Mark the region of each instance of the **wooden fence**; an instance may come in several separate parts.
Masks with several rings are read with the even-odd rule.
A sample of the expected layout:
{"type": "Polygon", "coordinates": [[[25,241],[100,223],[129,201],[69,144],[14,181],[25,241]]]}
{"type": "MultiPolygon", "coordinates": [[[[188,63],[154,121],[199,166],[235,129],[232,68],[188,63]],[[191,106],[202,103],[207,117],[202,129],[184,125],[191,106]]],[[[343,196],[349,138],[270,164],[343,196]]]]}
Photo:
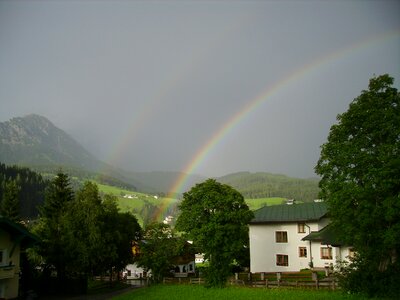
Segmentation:
{"type": "MultiPolygon", "coordinates": [[[[314,272],[313,273],[293,272],[288,272],[286,273],[236,273],[229,281],[229,285],[235,285],[253,287],[275,288],[284,287],[292,287],[313,288],[317,289],[324,288],[334,289],[338,288],[338,284],[336,278],[332,277],[321,276],[314,272]]],[[[204,278],[180,278],[166,277],[163,281],[164,284],[204,284],[204,278]]]]}

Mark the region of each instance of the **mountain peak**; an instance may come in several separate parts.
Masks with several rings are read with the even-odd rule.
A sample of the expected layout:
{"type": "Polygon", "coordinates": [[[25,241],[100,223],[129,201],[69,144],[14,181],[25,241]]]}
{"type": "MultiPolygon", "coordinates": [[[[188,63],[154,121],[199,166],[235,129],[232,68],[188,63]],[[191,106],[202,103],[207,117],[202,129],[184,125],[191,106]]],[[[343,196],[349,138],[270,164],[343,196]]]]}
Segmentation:
{"type": "Polygon", "coordinates": [[[93,170],[99,168],[99,161],[70,136],[62,130],[57,127],[45,117],[35,114],[30,114],[23,117],[16,117],[6,122],[0,123],[0,161],[11,164],[46,165],[60,165],[73,166],[93,170]]]}

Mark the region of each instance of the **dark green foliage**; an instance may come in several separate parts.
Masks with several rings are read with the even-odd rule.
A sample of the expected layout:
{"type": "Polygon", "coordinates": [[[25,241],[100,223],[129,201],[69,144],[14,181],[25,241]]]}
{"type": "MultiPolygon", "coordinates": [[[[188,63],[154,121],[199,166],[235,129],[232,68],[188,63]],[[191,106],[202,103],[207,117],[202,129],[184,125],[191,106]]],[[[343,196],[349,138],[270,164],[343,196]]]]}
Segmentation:
{"type": "Polygon", "coordinates": [[[141,228],[134,216],[129,213],[119,213],[115,197],[108,195],[101,198],[96,184],[87,181],[74,195],[69,184],[69,176],[60,172],[53,180],[46,194],[46,200],[41,210],[41,217],[35,227],[36,233],[42,238],[43,242],[36,250],[42,257],[48,269],[55,268],[60,283],[73,279],[84,279],[91,275],[117,272],[121,271],[127,264],[133,262],[132,243],[140,239],[141,228]]]}
{"type": "Polygon", "coordinates": [[[205,182],[198,184],[185,194],[182,202],[179,207],[181,211],[177,221],[177,229],[188,233],[190,239],[194,240],[194,245],[202,252],[209,261],[209,267],[206,273],[206,278],[208,286],[220,287],[224,286],[230,273],[230,265],[248,245],[248,222],[253,218],[253,214],[249,209],[240,193],[227,185],[219,183],[213,179],[208,179],[205,182]]]}
{"type": "Polygon", "coordinates": [[[1,163],[0,164],[0,202],[3,199],[6,185],[10,182],[14,181],[17,186],[18,192],[19,209],[18,213],[21,218],[26,219],[38,217],[38,206],[44,202],[44,191],[48,183],[48,182],[43,179],[41,175],[34,172],[28,169],[15,166],[7,166],[1,163]]]}
{"type": "Polygon", "coordinates": [[[332,125],[327,143],[322,146],[321,156],[316,167],[316,172],[322,176],[320,186],[322,191],[321,196],[328,201],[330,215],[334,225],[340,235],[340,239],[354,246],[359,255],[354,264],[355,268],[350,268],[346,270],[349,280],[346,285],[349,289],[359,292],[364,292],[370,295],[382,295],[389,294],[397,289],[400,280],[396,284],[392,281],[394,272],[399,271],[400,261],[400,146],[400,96],[397,89],[393,88],[393,78],[387,75],[383,75],[370,80],[369,90],[363,91],[350,105],[348,111],[338,116],[338,124],[332,125]]]}
{"type": "Polygon", "coordinates": [[[86,182],[81,190],[76,193],[76,198],[69,207],[64,217],[66,249],[68,253],[69,269],[69,273],[102,274],[108,271],[120,271],[129,263],[133,262],[133,256],[131,247],[133,241],[140,239],[140,227],[135,217],[128,213],[119,213],[116,203],[115,197],[107,195],[102,200],[99,194],[97,186],[94,183],[86,182]]]}
{"type": "Polygon", "coordinates": [[[66,208],[67,203],[73,200],[74,195],[71,186],[69,177],[67,174],[60,171],[53,180],[49,186],[46,190],[45,197],[45,201],[43,205],[40,209],[40,216],[44,218],[54,219],[58,222],[61,215],[62,215],[66,208]]]}
{"type": "Polygon", "coordinates": [[[15,180],[7,182],[6,182],[4,187],[3,198],[0,205],[0,215],[1,215],[15,222],[19,222],[20,220],[19,212],[20,210],[19,196],[20,188],[15,180]]]}
{"type": "Polygon", "coordinates": [[[218,178],[218,181],[229,185],[237,190],[246,198],[280,197],[290,199],[295,199],[299,201],[310,201],[317,199],[319,191],[318,184],[318,180],[314,179],[301,179],[288,177],[284,175],[271,174],[267,173],[257,173],[242,172],[228,175],[218,178]]]}
{"type": "Polygon", "coordinates": [[[40,218],[35,230],[42,240],[41,246],[38,249],[38,253],[45,258],[48,266],[52,266],[56,269],[58,278],[59,280],[63,280],[65,277],[68,253],[66,249],[66,244],[64,239],[65,229],[63,220],[65,212],[68,208],[68,204],[72,202],[73,198],[73,192],[70,186],[68,175],[60,171],[50,184],[46,190],[46,195],[44,204],[40,209],[40,218]]]}
{"type": "Polygon", "coordinates": [[[399,264],[390,264],[384,272],[377,271],[377,264],[370,262],[374,260],[373,256],[367,259],[362,256],[359,256],[350,264],[343,267],[338,274],[341,287],[345,290],[357,294],[365,295],[371,297],[382,297],[394,299],[398,299],[398,288],[400,281],[400,269],[399,264]]]}
{"type": "Polygon", "coordinates": [[[178,237],[170,226],[162,223],[151,223],[146,228],[144,234],[144,240],[139,244],[140,254],[137,259],[138,265],[147,269],[147,270],[151,270],[155,282],[160,282],[165,274],[167,275],[173,264],[173,259],[177,256],[183,253],[185,242],[183,239],[178,237]]]}

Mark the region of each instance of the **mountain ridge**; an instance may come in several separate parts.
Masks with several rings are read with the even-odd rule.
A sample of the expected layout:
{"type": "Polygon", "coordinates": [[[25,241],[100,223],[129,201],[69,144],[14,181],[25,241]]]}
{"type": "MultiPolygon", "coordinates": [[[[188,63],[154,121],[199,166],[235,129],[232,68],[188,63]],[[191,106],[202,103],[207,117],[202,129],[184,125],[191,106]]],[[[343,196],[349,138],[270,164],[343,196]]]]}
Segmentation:
{"type": "Polygon", "coordinates": [[[85,149],[69,135],[64,131],[57,127],[45,117],[35,114],[30,114],[23,117],[15,117],[8,121],[0,123],[0,158],[4,163],[11,164],[44,165],[52,164],[73,166],[91,171],[96,171],[101,168],[103,163],[92,155],[90,152],[85,149]]]}
{"type": "MultiPolygon", "coordinates": [[[[164,171],[138,172],[124,170],[110,165],[98,159],[82,146],[72,137],[43,116],[32,114],[22,117],[17,117],[5,122],[0,123],[0,162],[7,164],[14,164],[28,167],[43,173],[57,172],[60,168],[75,176],[82,177],[86,179],[97,179],[104,183],[110,183],[117,186],[130,188],[141,192],[164,195],[171,192],[171,188],[179,178],[186,177],[185,184],[183,190],[188,190],[195,184],[205,180],[205,176],[164,171]]],[[[229,184],[240,192],[246,198],[281,197],[307,201],[316,199],[319,191],[317,179],[299,179],[280,174],[274,174],[263,172],[253,173],[244,171],[229,174],[214,178],[222,183],[229,184]]]]}
{"type": "Polygon", "coordinates": [[[18,165],[28,167],[40,172],[48,172],[53,173],[60,169],[68,171],[71,175],[89,178],[103,179],[103,183],[113,181],[112,177],[120,181],[118,185],[122,187],[127,187],[143,192],[164,194],[168,193],[170,188],[176,180],[184,175],[188,177],[189,184],[199,181],[203,177],[177,172],[133,172],[124,170],[110,165],[98,159],[82,146],[71,136],[61,129],[56,126],[49,120],[45,117],[35,114],[29,114],[23,117],[16,117],[4,122],[0,122],[0,161],[8,165],[18,165]]]}

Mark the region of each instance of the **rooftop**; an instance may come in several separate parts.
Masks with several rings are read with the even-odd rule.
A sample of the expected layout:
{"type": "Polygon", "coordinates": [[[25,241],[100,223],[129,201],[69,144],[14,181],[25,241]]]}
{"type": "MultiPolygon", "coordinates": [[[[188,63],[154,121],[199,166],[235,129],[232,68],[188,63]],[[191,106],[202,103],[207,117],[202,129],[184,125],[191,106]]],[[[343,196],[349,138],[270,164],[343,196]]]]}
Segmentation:
{"type": "Polygon", "coordinates": [[[309,203],[303,203],[288,205],[286,204],[282,205],[266,206],[259,209],[254,212],[255,217],[253,219],[250,224],[274,223],[283,222],[316,221],[327,215],[327,205],[323,202],[311,202],[309,203]]]}
{"type": "Polygon", "coordinates": [[[327,225],[327,226],[318,231],[312,231],[309,235],[305,236],[302,240],[307,241],[315,241],[320,242],[323,244],[338,246],[344,245],[344,243],[339,240],[336,233],[334,228],[330,225],[327,225]]]}
{"type": "Polygon", "coordinates": [[[16,223],[12,221],[7,218],[0,215],[0,229],[4,230],[8,232],[13,236],[14,240],[16,240],[20,242],[23,247],[28,247],[40,241],[40,239],[35,235],[29,232],[27,228],[20,224],[16,223]]]}

